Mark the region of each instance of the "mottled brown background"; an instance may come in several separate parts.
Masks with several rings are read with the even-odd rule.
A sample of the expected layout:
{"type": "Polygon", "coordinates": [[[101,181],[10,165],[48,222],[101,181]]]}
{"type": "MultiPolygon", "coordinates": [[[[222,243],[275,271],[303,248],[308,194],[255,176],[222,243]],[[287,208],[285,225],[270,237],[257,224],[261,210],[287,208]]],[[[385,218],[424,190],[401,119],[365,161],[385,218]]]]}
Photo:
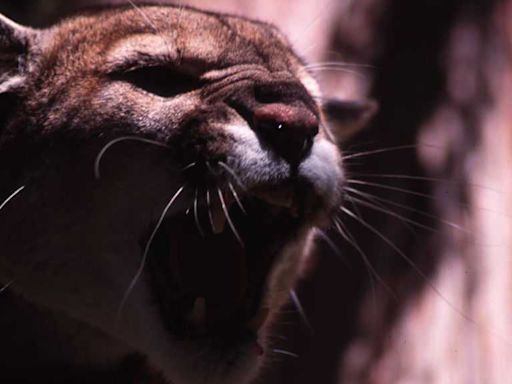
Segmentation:
{"type": "MultiPolygon", "coordinates": [[[[326,233],[339,249],[336,253],[322,240],[311,274],[304,277],[298,292],[312,329],[307,327],[290,304],[275,332],[279,348],[298,354],[298,359],[277,354],[262,383],[383,384],[413,383],[424,384],[512,384],[512,109],[512,0],[227,0],[209,1],[195,0],[188,3],[216,10],[228,11],[275,22],[287,33],[295,47],[309,61],[346,63],[341,66],[323,65],[315,71],[327,94],[343,98],[371,97],[378,101],[381,109],[369,127],[345,145],[346,154],[398,147],[402,148],[356,157],[347,161],[352,178],[360,181],[350,186],[377,197],[361,205],[347,199],[345,206],[369,224],[363,224],[343,213],[341,218],[359,246],[353,247],[334,230],[326,233]],[[365,257],[379,277],[369,270],[365,257]]],[[[21,22],[42,26],[88,1],[43,0],[21,1],[2,0],[0,11],[21,22]]]]}

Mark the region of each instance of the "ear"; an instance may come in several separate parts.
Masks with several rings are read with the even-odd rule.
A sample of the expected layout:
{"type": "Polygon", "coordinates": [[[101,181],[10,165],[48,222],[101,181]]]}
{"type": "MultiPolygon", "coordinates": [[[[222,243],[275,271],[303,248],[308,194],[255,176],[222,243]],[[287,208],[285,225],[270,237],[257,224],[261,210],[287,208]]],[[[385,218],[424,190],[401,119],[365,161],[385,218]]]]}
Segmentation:
{"type": "Polygon", "coordinates": [[[27,55],[35,43],[37,36],[37,31],[20,25],[0,14],[0,95],[15,92],[23,84],[26,60],[27,55]]]}
{"type": "Polygon", "coordinates": [[[378,110],[378,103],[372,100],[353,101],[332,99],[325,102],[322,108],[332,134],[338,143],[344,142],[350,138],[361,129],[365,126],[378,110]]]}

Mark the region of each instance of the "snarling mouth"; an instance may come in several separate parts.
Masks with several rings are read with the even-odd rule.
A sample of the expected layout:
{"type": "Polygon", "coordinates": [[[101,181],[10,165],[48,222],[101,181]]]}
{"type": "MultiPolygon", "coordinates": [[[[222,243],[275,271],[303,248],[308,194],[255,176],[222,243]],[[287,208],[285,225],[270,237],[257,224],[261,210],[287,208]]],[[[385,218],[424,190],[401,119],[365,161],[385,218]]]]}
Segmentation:
{"type": "Polygon", "coordinates": [[[286,246],[297,237],[305,222],[304,215],[287,199],[283,199],[284,190],[274,189],[273,193],[264,193],[258,189],[239,195],[228,189],[205,188],[199,191],[188,210],[168,218],[163,222],[154,239],[148,259],[154,294],[158,302],[166,327],[175,337],[186,340],[214,339],[225,348],[239,344],[241,340],[255,340],[258,331],[266,321],[269,310],[264,300],[270,271],[286,246]]]}

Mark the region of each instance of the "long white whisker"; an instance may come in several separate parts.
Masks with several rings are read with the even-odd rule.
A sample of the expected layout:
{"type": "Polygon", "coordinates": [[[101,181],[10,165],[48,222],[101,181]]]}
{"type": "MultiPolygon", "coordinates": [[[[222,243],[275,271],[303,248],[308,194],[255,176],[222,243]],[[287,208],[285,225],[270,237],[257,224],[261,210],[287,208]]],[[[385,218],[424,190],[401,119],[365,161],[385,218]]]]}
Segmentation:
{"type": "Polygon", "coordinates": [[[388,199],[383,198],[364,192],[358,190],[354,188],[348,187],[343,188],[348,192],[354,193],[363,197],[372,198],[378,201],[407,210],[440,222],[466,233],[471,234],[472,232],[465,228],[455,223],[442,219],[436,215],[430,214],[425,212],[408,206],[403,204],[397,203],[388,199]]]}
{"type": "Polygon", "coordinates": [[[10,281],[2,287],[0,289],[0,294],[6,291],[14,282],[14,280],[12,280],[10,281]]]}
{"type": "Polygon", "coordinates": [[[235,180],[241,189],[245,190],[247,189],[246,187],[234,170],[225,163],[221,161],[218,161],[218,164],[230,174],[235,180]]]}
{"type": "MultiPolygon", "coordinates": [[[[361,152],[356,153],[343,156],[343,160],[347,160],[349,159],[361,157],[369,155],[384,153],[389,152],[400,150],[413,149],[417,149],[420,145],[412,144],[414,145],[402,145],[398,146],[379,149],[361,152]]],[[[431,146],[429,145],[424,145],[427,146],[431,146]]]]}
{"type": "Polygon", "coordinates": [[[183,172],[196,166],[197,164],[197,162],[193,162],[189,164],[183,168],[182,168],[181,172],[182,170],[183,172]]]}
{"type": "Polygon", "coordinates": [[[96,179],[100,179],[101,175],[100,174],[100,164],[103,157],[108,150],[114,145],[120,142],[125,141],[134,141],[141,142],[154,145],[165,148],[170,148],[165,144],[154,140],[142,138],[134,136],[123,136],[125,137],[120,137],[112,140],[103,147],[100,151],[96,157],[94,165],[94,172],[96,179]]]}
{"type": "Polygon", "coordinates": [[[132,0],[127,0],[130,5],[135,9],[148,24],[154,31],[156,33],[158,33],[159,32],[157,27],[156,26],[148,16],[144,13],[140,7],[135,4],[132,0]]]}
{"type": "Polygon", "coordinates": [[[304,68],[308,69],[322,67],[320,68],[327,67],[331,67],[344,68],[348,67],[357,68],[363,68],[376,69],[377,67],[373,65],[369,64],[356,63],[348,62],[343,62],[325,61],[327,62],[322,62],[312,63],[304,66],[304,68]]]}
{"type": "Polygon", "coordinates": [[[237,231],[235,226],[229,214],[222,192],[218,186],[217,188],[218,194],[221,204],[223,210],[229,225],[232,231],[242,247],[244,247],[244,243],[241,238],[238,231],[237,231]]]}
{"type": "Polygon", "coordinates": [[[247,215],[247,213],[232,183],[230,182],[228,182],[228,184],[229,188],[239,207],[244,214],[247,215]]]}
{"type": "Polygon", "coordinates": [[[310,322],[309,321],[303,306],[302,305],[295,290],[291,288],[290,293],[290,297],[292,301],[300,315],[304,323],[312,334],[314,333],[313,327],[312,327],[310,322]]]}
{"type": "Polygon", "coordinates": [[[338,67],[333,67],[328,66],[324,67],[316,67],[308,68],[308,71],[313,72],[327,72],[325,71],[340,72],[345,73],[357,76],[357,77],[366,78],[366,77],[363,73],[352,70],[346,68],[338,67]]]}
{"type": "Polygon", "coordinates": [[[476,322],[467,315],[461,310],[448,300],[434,284],[430,280],[426,274],[419,268],[413,260],[409,257],[397,246],[390,240],[375,228],[362,219],[358,217],[352,212],[344,207],[341,207],[341,210],[347,215],[351,217],[362,225],[376,235],[406,261],[423,280],[442,300],[460,316],[471,323],[476,324],[476,322]]]}
{"type": "MultiPolygon", "coordinates": [[[[2,211],[8,203],[12,200],[26,188],[26,186],[21,186],[7,197],[0,205],[0,211],[2,211]]],[[[6,291],[14,282],[14,280],[12,280],[0,288],[0,294],[6,291]]]]}
{"type": "Polygon", "coordinates": [[[382,213],[387,214],[398,219],[417,227],[432,232],[437,233],[441,232],[438,230],[417,222],[406,217],[398,214],[387,209],[383,208],[364,200],[358,198],[353,196],[348,197],[353,200],[353,201],[366,207],[382,213]]]}
{"type": "Polygon", "coordinates": [[[145,246],[142,258],[139,266],[126,291],[125,292],[118,310],[118,318],[129,296],[134,288],[136,284],[143,272],[148,256],[150,248],[155,236],[163,222],[169,210],[183,191],[186,185],[181,186],[169,201],[163,210],[145,246]]]}
{"type": "MultiPolygon", "coordinates": [[[[356,184],[370,186],[383,189],[388,190],[399,192],[406,194],[422,197],[433,201],[437,201],[437,198],[435,196],[411,190],[403,188],[396,187],[385,184],[375,183],[369,182],[353,179],[347,179],[347,184],[356,184]]],[[[456,205],[464,208],[471,209],[469,208],[476,209],[488,212],[508,218],[512,217],[509,213],[498,212],[488,208],[477,206],[471,206],[468,204],[457,202],[456,205]]]]}
{"type": "Polygon", "coordinates": [[[295,358],[299,358],[299,355],[291,352],[289,351],[284,350],[280,349],[273,349],[272,351],[275,353],[284,355],[289,356],[295,358]]]}
{"type": "Polygon", "coordinates": [[[436,199],[434,196],[424,193],[407,189],[405,188],[396,187],[385,184],[376,183],[364,181],[353,179],[347,179],[347,184],[355,184],[369,186],[403,193],[421,197],[427,198],[435,201],[436,199]]]}
{"type": "Polygon", "coordinates": [[[353,267],[348,259],[346,258],[338,247],[330,237],[323,231],[316,227],[315,231],[316,233],[329,247],[349,269],[353,271],[353,267]]]}
{"type": "Polygon", "coordinates": [[[211,200],[210,191],[208,187],[206,193],[206,198],[208,214],[211,227],[211,228],[214,233],[216,232],[216,228],[215,228],[212,214],[211,205],[211,200]]]}
{"type": "Polygon", "coordinates": [[[352,235],[342,221],[335,218],[333,221],[341,236],[358,252],[362,259],[368,271],[371,283],[373,289],[373,276],[388,292],[393,298],[397,299],[395,292],[391,288],[378,273],[367,255],[357,243],[356,239],[352,235]]]}
{"type": "Polygon", "coordinates": [[[15,197],[26,188],[23,186],[19,188],[6,198],[0,205],[0,211],[15,197]]]}
{"type": "MultiPolygon", "coordinates": [[[[410,180],[427,181],[434,181],[438,182],[454,184],[458,182],[457,180],[452,180],[444,178],[427,177],[421,176],[416,176],[401,174],[386,174],[364,173],[355,173],[351,172],[351,174],[356,176],[373,178],[394,179],[410,180]]],[[[483,189],[494,192],[498,194],[503,194],[503,192],[493,188],[483,185],[479,184],[467,183],[469,186],[483,189]]]]}
{"type": "Polygon", "coordinates": [[[171,57],[171,53],[168,42],[165,36],[165,35],[162,34],[154,23],[142,9],[136,4],[131,0],[127,0],[130,5],[137,11],[146,22],[153,30],[153,32],[159,36],[162,40],[166,48],[169,55],[171,57]]]}
{"type": "Polygon", "coordinates": [[[196,187],[195,191],[194,202],[193,204],[194,218],[196,225],[197,228],[201,236],[204,237],[204,232],[200,224],[198,212],[198,190],[196,187]]]}
{"type": "MultiPolygon", "coordinates": [[[[391,209],[376,198],[376,197],[370,194],[366,196],[352,191],[356,191],[356,189],[344,186],[344,190],[348,193],[348,199],[353,207],[357,207],[357,203],[354,199],[353,193],[359,196],[358,197],[366,199],[363,201],[368,201],[374,204],[384,210],[386,212],[381,212],[384,213],[391,212],[396,213],[390,210],[391,209]]],[[[406,226],[410,230],[414,233],[414,227],[408,223],[407,220],[402,220],[402,224],[406,226]]]]}
{"type": "Polygon", "coordinates": [[[376,286],[374,280],[374,276],[381,285],[385,288],[396,301],[398,300],[395,294],[391,288],[385,282],[380,276],[371,263],[370,259],[364,251],[358,245],[356,240],[352,234],[344,224],[340,217],[334,217],[333,220],[337,229],[342,237],[358,252],[362,259],[364,263],[369,276],[370,287],[373,293],[373,299],[374,307],[376,306],[375,301],[377,296],[376,291],[376,286]]]}

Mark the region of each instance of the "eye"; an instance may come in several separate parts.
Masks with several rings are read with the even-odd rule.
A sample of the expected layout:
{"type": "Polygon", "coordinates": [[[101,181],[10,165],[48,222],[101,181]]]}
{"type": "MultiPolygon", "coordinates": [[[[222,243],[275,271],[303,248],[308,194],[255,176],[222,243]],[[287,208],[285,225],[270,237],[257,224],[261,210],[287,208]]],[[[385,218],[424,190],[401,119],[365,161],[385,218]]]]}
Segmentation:
{"type": "Polygon", "coordinates": [[[174,97],[179,95],[199,89],[202,85],[201,81],[197,78],[193,76],[176,70],[176,69],[164,66],[149,66],[147,67],[142,67],[127,71],[115,73],[110,76],[115,80],[127,82],[147,92],[166,98],[174,97]]]}

